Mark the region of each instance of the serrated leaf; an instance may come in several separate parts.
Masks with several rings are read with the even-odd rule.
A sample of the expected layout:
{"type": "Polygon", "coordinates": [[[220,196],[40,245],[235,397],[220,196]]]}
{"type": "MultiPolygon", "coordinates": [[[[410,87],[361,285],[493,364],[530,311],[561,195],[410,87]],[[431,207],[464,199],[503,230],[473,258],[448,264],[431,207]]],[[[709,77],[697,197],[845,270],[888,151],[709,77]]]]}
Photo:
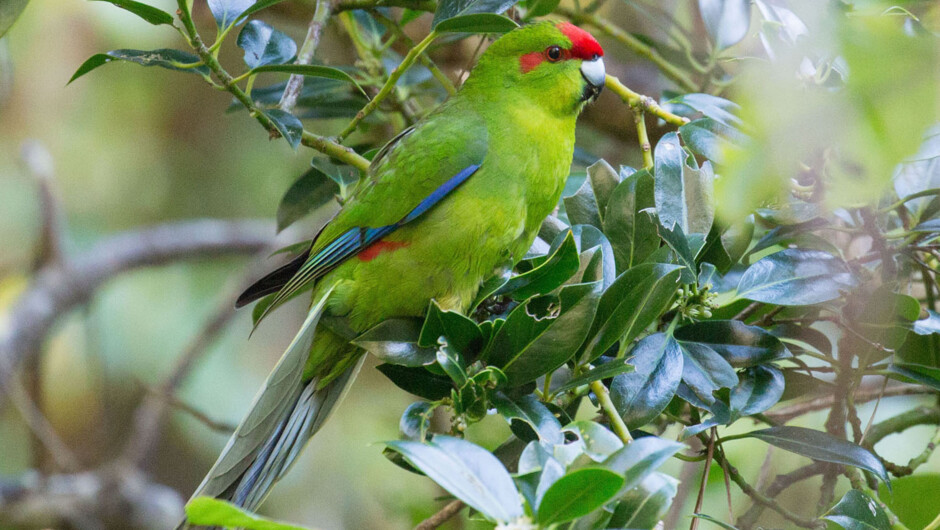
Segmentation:
{"type": "Polygon", "coordinates": [[[290,37],[267,24],[258,20],[252,20],[242,28],[237,38],[236,44],[244,50],[244,62],[251,69],[266,65],[279,65],[290,61],[297,53],[297,45],[290,37]]]}
{"type": "Polygon", "coordinates": [[[871,472],[887,484],[889,480],[886,470],[880,460],[867,449],[842,439],[836,438],[824,432],[795,426],[778,426],[748,433],[744,436],[757,438],[785,450],[817,460],[834,463],[854,466],[871,472]]]}
{"type": "Polygon", "coordinates": [[[105,1],[134,14],[153,25],[173,25],[173,16],[160,9],[143,3],[132,0],[92,0],[95,1],[105,1]]]}
{"type": "Polygon", "coordinates": [[[450,493],[493,521],[508,522],[524,514],[516,488],[509,474],[499,461],[488,451],[467,441],[438,434],[430,442],[395,441],[385,442],[389,448],[403,455],[405,459],[450,493]]]}
{"type": "Polygon", "coordinates": [[[177,71],[202,75],[209,75],[209,69],[205,66],[192,66],[202,62],[198,56],[178,50],[170,49],[159,49],[150,51],[127,49],[120,49],[101,54],[96,54],[84,62],[70,79],[68,83],[72,82],[93,70],[103,65],[116,60],[132,62],[144,66],[156,66],[177,71]]]}
{"type": "Polygon", "coordinates": [[[476,14],[465,14],[446,19],[438,23],[434,26],[434,30],[439,33],[505,33],[519,27],[517,23],[510,19],[501,15],[489,13],[478,13],[476,14]]]}
{"type": "Polygon", "coordinates": [[[297,117],[290,113],[279,109],[264,110],[264,114],[270,118],[281,135],[289,144],[295,151],[300,143],[303,131],[303,126],[301,122],[297,117]]]}
{"type": "Polygon", "coordinates": [[[570,472],[556,481],[543,496],[537,515],[537,522],[542,526],[546,526],[566,522],[586,515],[609,501],[620,489],[623,483],[623,478],[613,471],[600,467],[587,467],[570,472]]]}
{"type": "Polygon", "coordinates": [[[628,427],[637,428],[649,422],[663,411],[675,394],[683,372],[683,357],[678,344],[672,337],[663,333],[657,333],[644,338],[631,350],[628,356],[635,367],[635,371],[615,376],[610,387],[610,396],[616,408],[623,418],[628,427]]]}
{"type": "Polygon", "coordinates": [[[737,297],[766,303],[789,306],[810,305],[832,300],[841,296],[841,291],[851,289],[858,282],[843,260],[825,252],[799,249],[786,249],[763,258],[749,267],[741,277],[738,287],[737,297]]]}

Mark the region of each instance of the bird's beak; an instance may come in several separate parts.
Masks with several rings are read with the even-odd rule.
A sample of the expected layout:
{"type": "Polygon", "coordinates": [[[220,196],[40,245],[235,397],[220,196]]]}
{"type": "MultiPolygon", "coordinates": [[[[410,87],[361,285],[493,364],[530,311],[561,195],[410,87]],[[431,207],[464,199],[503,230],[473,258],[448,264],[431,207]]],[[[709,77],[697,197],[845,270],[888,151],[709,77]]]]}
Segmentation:
{"type": "Polygon", "coordinates": [[[606,74],[602,56],[598,56],[591,60],[583,60],[580,70],[582,75],[587,82],[582,97],[583,100],[596,99],[604,86],[606,74]]]}

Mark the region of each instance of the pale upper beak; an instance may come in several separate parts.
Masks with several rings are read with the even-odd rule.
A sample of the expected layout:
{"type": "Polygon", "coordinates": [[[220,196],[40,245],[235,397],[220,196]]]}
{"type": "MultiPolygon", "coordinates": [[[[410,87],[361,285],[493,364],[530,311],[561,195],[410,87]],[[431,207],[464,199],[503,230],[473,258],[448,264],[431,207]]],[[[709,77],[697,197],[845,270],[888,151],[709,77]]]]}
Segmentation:
{"type": "Polygon", "coordinates": [[[582,75],[587,82],[582,95],[582,101],[594,100],[597,98],[605,84],[605,67],[601,56],[597,56],[592,60],[583,60],[580,70],[582,75]]]}

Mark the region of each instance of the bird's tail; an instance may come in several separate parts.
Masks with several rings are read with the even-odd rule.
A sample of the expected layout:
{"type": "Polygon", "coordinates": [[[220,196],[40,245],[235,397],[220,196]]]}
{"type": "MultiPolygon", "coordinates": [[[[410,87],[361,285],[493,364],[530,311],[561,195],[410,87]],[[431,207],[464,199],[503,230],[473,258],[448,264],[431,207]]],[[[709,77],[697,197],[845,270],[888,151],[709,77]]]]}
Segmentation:
{"type": "MultiPolygon", "coordinates": [[[[251,511],[259,506],[272,487],[289,469],[305,444],[323,425],[331,412],[342,399],[359,370],[363,356],[340,375],[321,386],[321,379],[303,380],[304,368],[310,352],[316,327],[331,289],[327,289],[313,306],[303,325],[257,395],[247,415],[238,426],[216,462],[191,497],[207,496],[226,500],[251,511]]],[[[192,528],[185,520],[178,526],[178,530],[192,528]]]]}

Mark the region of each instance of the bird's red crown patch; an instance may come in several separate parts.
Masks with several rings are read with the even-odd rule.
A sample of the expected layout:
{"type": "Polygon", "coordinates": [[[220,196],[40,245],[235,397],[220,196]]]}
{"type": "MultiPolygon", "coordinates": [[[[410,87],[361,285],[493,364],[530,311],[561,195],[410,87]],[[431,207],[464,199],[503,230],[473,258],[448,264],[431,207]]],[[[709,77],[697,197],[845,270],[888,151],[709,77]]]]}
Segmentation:
{"type": "Polygon", "coordinates": [[[563,22],[555,25],[572,43],[571,49],[561,49],[561,56],[556,59],[550,58],[547,54],[547,50],[527,53],[520,57],[520,66],[522,73],[527,73],[534,69],[543,62],[547,61],[554,62],[571,59],[591,60],[603,55],[603,50],[600,45],[592,35],[584,30],[568,22],[563,22]]]}

